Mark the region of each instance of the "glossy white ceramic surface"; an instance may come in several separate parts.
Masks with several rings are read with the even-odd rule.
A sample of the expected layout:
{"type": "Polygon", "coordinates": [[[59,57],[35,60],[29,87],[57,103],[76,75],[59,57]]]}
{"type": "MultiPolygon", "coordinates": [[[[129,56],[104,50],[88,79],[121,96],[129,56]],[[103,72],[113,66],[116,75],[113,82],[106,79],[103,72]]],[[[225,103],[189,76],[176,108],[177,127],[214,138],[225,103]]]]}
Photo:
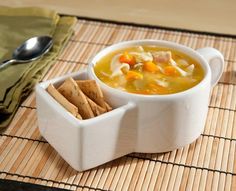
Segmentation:
{"type": "Polygon", "coordinates": [[[169,151],[186,145],[197,139],[203,130],[205,124],[208,108],[209,99],[212,86],[216,84],[222,74],[224,62],[221,53],[211,48],[206,48],[196,51],[189,48],[172,42],[151,40],[145,40],[143,41],[130,41],[116,44],[103,50],[93,58],[88,68],[88,72],[76,73],[61,77],[39,84],[36,88],[37,107],[39,128],[42,135],[72,167],[79,171],[89,169],[114,159],[132,152],[139,152],[152,153],[169,151]],[[122,48],[137,45],[144,45],[144,44],[168,47],[185,53],[198,61],[202,66],[205,72],[205,77],[199,84],[192,88],[183,92],[167,95],[141,95],[128,93],[109,87],[98,79],[93,71],[93,67],[99,59],[111,51],[122,48]],[[47,93],[45,89],[50,82],[56,86],[63,82],[68,76],[78,79],[95,79],[102,89],[106,99],[115,109],[112,111],[91,119],[81,121],[75,118],[68,112],[47,93]]]}
{"type": "Polygon", "coordinates": [[[98,53],[90,63],[88,72],[89,78],[95,79],[99,84],[110,102],[115,103],[119,105],[123,103],[132,102],[137,106],[138,113],[137,124],[137,134],[135,152],[166,152],[183,146],[192,142],[200,135],[203,130],[208,110],[208,105],[211,87],[216,84],[222,74],[224,62],[222,54],[213,48],[204,48],[198,51],[192,49],[172,42],[152,40],[144,40],[142,41],[129,41],[116,44],[105,49],[98,53]],[[205,73],[204,79],[196,86],[183,92],[169,95],[141,95],[128,93],[109,87],[98,79],[95,74],[93,68],[96,63],[105,55],[115,50],[137,45],[153,45],[161,47],[168,47],[182,52],[190,56],[199,62],[203,68],[205,73]],[[214,73],[211,72],[212,69],[214,73]]]}
{"type": "Polygon", "coordinates": [[[136,136],[133,123],[137,117],[134,111],[135,105],[131,103],[128,103],[100,116],[86,120],[79,120],[67,111],[52,97],[47,93],[46,89],[50,82],[57,86],[70,76],[76,79],[86,79],[87,73],[85,72],[81,72],[79,73],[75,73],[44,82],[36,86],[36,92],[37,110],[39,130],[42,135],[57,151],[73,168],[80,171],[88,169],[99,165],[125,155],[134,151],[134,141],[136,136]]]}

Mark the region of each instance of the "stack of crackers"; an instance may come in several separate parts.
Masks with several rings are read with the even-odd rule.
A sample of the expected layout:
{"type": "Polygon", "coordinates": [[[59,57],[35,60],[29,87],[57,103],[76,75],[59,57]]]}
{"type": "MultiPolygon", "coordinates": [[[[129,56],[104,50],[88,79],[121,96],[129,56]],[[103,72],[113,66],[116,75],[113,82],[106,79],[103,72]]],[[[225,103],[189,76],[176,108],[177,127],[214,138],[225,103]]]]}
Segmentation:
{"type": "Polygon", "coordinates": [[[56,99],[63,107],[77,118],[82,120],[83,119],[89,119],[102,114],[111,110],[112,110],[111,106],[104,100],[103,94],[100,88],[97,84],[95,80],[74,80],[73,78],[69,78],[64,81],[62,85],[61,85],[57,88],[54,87],[53,84],[49,84],[47,90],[54,99],[56,99]]]}

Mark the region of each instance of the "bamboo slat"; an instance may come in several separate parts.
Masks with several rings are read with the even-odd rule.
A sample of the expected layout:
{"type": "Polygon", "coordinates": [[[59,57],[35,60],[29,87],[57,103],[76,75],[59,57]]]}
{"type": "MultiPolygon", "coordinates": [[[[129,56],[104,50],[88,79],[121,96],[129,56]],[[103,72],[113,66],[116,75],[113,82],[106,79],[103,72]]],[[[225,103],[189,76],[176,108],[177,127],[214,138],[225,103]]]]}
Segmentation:
{"type": "Polygon", "coordinates": [[[75,29],[75,33],[57,59],[55,63],[43,78],[42,81],[54,78],[68,73],[86,70],[90,59],[97,53],[104,48],[115,43],[126,40],[143,39],[154,39],[167,40],[183,44],[192,48],[196,49],[208,46],[215,47],[223,53],[225,58],[225,69],[220,81],[212,90],[206,124],[204,130],[199,138],[191,144],[179,149],[166,153],[159,153],[147,154],[133,153],[110,162],[90,170],[82,172],[78,172],[69,166],[51,146],[42,138],[37,127],[36,106],[35,94],[34,92],[22,103],[9,127],[0,134],[0,178],[20,181],[72,190],[168,190],[236,190],[236,93],[236,39],[228,37],[186,32],[173,30],[166,30],[153,27],[151,28],[145,27],[88,20],[82,19],[78,19],[75,29]]]}

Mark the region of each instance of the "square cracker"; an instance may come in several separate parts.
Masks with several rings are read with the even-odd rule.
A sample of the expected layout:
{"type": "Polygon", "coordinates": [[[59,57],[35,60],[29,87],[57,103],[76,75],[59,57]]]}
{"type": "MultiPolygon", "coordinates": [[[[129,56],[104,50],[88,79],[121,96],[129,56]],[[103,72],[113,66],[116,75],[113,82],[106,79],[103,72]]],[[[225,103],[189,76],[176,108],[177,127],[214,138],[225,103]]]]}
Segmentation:
{"type": "Polygon", "coordinates": [[[88,119],[94,117],[94,115],[92,110],[86,98],[86,97],[77,84],[72,78],[69,78],[64,81],[64,82],[58,89],[59,92],[65,97],[73,104],[77,107],[79,112],[81,115],[83,119],[88,119]]]}
{"type": "Polygon", "coordinates": [[[101,107],[105,109],[106,109],[106,105],[104,99],[103,94],[100,88],[97,84],[95,80],[77,80],[76,82],[81,90],[92,100],[101,107]]]}
{"type": "Polygon", "coordinates": [[[106,102],[105,101],[106,109],[107,113],[108,112],[112,110],[112,107],[106,102]]]}
{"type": "Polygon", "coordinates": [[[47,90],[52,97],[59,103],[68,111],[77,118],[80,119],[82,119],[81,115],[78,112],[78,108],[67,100],[62,94],[60,94],[58,90],[51,84],[49,84],[49,87],[48,85],[47,90]]]}
{"type": "Polygon", "coordinates": [[[101,107],[88,97],[86,95],[86,97],[91,108],[95,116],[101,115],[102,114],[106,112],[106,109],[105,109],[101,107]]]}

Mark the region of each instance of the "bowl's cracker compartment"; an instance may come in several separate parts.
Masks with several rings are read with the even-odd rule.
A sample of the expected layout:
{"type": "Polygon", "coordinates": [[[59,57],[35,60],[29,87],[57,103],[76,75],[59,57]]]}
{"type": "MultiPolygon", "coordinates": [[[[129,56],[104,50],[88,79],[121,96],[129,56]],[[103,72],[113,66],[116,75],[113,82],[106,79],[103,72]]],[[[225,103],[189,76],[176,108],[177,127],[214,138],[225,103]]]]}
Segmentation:
{"type": "Polygon", "coordinates": [[[111,106],[104,100],[104,97],[102,92],[95,80],[74,80],[74,79],[70,77],[66,79],[65,80],[65,81],[57,87],[56,88],[53,84],[49,84],[47,88],[48,93],[59,103],[68,111],[73,115],[80,120],[93,118],[107,112],[112,110],[111,106]]]}
{"type": "Polygon", "coordinates": [[[112,95],[105,95],[94,81],[87,78],[87,72],[81,72],[63,76],[47,81],[41,83],[36,86],[36,97],[38,121],[39,130],[41,134],[68,163],[75,169],[80,171],[92,168],[114,159],[125,155],[134,151],[136,139],[137,117],[137,108],[135,104],[126,102],[122,100],[123,105],[119,104],[118,106],[114,103],[109,101],[108,97],[112,95]]]}

